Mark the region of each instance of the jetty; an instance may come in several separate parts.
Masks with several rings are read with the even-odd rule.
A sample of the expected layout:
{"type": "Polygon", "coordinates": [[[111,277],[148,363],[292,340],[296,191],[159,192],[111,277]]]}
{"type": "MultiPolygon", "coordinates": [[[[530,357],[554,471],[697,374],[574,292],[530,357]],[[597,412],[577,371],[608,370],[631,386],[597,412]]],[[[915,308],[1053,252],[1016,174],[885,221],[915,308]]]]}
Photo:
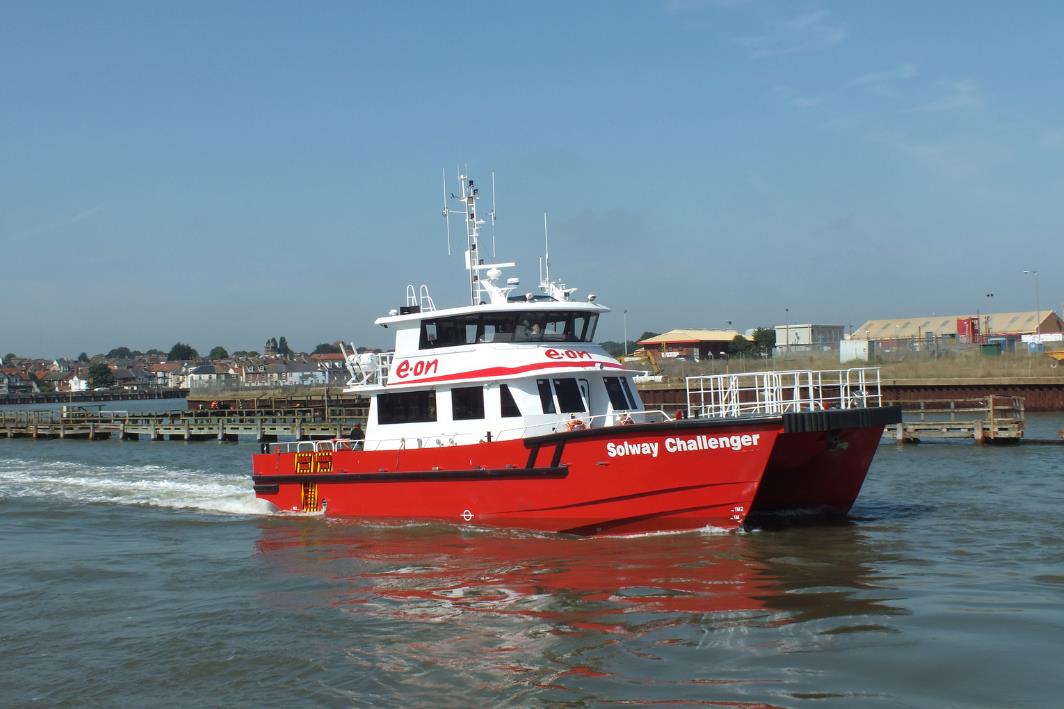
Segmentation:
{"type": "Polygon", "coordinates": [[[126,440],[165,440],[190,441],[213,440],[236,442],[240,436],[251,437],[260,442],[276,441],[281,436],[303,439],[324,439],[345,437],[356,424],[365,426],[367,411],[365,406],[333,406],[327,411],[321,408],[308,408],[265,410],[222,410],[174,411],[163,413],[136,413],[80,407],[64,407],[63,411],[35,410],[0,413],[0,437],[13,438],[105,440],[114,437],[126,440]]]}
{"type": "Polygon", "coordinates": [[[979,399],[967,399],[904,401],[891,402],[902,407],[904,421],[886,428],[885,435],[902,444],[933,440],[971,440],[980,444],[1017,444],[1024,438],[1025,404],[1023,397],[989,397],[979,399]]]}

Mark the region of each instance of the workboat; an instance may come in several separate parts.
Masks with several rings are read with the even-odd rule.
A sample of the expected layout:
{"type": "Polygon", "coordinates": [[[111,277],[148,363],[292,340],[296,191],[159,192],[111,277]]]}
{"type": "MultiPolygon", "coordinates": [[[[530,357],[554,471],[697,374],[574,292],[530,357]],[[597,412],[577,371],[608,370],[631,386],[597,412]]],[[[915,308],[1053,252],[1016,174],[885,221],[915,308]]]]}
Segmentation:
{"type": "Polygon", "coordinates": [[[396,333],[392,353],[343,351],[351,377],[345,392],[365,396],[369,403],[366,427],[348,438],[272,443],[253,458],[254,493],[281,511],[382,520],[432,520],[461,524],[514,527],[582,535],[645,533],[743,525],[751,513],[798,509],[847,513],[859,493],[885,425],[901,420],[898,408],[882,406],[878,369],[738,373],[688,378],[685,407],[672,413],[644,406],[631,371],[594,342],[597,324],[609,310],[592,295],[579,301],[575,289],[551,278],[549,256],[540,266],[539,292],[518,294],[519,280],[502,276],[514,263],[486,263],[480,254],[479,190],[472,179],[459,175],[458,210],[444,206],[444,216],[459,212],[465,221],[469,305],[438,310],[426,286],[407,286],[405,304],[374,321],[396,333]]]}

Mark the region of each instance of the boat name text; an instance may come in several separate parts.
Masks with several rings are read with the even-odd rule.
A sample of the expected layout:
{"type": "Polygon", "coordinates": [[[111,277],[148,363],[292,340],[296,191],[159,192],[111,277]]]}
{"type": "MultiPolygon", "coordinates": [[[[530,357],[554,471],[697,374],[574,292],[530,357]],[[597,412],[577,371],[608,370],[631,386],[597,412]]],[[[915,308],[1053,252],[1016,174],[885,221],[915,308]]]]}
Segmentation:
{"type": "MultiPolygon", "coordinates": [[[[750,447],[759,447],[760,434],[739,434],[716,436],[703,435],[687,438],[669,437],[664,440],[664,450],[668,453],[723,449],[740,451],[750,447]]],[[[606,451],[609,457],[622,457],[636,455],[648,455],[656,459],[659,454],[659,441],[650,442],[634,443],[627,441],[620,443],[607,442],[606,451]]]]}

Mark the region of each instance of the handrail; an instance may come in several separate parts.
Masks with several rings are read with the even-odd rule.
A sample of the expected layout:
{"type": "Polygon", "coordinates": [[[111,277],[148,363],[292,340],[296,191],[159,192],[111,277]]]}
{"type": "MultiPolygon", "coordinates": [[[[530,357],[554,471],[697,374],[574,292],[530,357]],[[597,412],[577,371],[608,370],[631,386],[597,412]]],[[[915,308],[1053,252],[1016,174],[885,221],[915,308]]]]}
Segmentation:
{"type": "Polygon", "coordinates": [[[708,418],[733,418],[764,415],[778,415],[795,412],[876,407],[882,405],[882,393],[879,367],[830,370],[798,370],[734,373],[687,377],[686,382],[688,416],[708,418]]]}
{"type": "MultiPolygon", "coordinates": [[[[446,447],[488,441],[487,436],[478,433],[457,432],[453,433],[442,433],[426,436],[413,436],[353,441],[345,438],[311,441],[286,441],[266,444],[268,453],[314,452],[323,452],[341,450],[368,450],[375,451],[446,447]],[[442,440],[447,443],[435,443],[442,440]]],[[[588,429],[597,429],[625,425],[622,421],[626,414],[633,423],[649,422],[653,419],[664,421],[674,420],[665,411],[658,409],[619,411],[613,413],[578,417],[588,429]]],[[[564,430],[569,419],[558,420],[489,432],[492,440],[518,440],[526,437],[564,430]],[[550,427],[549,431],[541,430],[550,427]]]]}

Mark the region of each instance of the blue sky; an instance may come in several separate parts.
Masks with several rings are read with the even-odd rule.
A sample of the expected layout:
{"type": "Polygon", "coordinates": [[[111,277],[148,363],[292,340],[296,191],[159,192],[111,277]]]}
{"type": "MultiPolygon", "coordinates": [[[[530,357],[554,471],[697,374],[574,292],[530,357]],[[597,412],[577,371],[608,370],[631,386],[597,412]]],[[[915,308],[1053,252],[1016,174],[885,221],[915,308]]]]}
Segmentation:
{"type": "Polygon", "coordinates": [[[866,319],[938,313],[1035,309],[1034,282],[1021,271],[1038,268],[1041,309],[1060,308],[1064,219],[1064,8],[1059,3],[663,1],[659,2],[501,3],[7,3],[0,10],[0,225],[5,303],[0,350],[41,356],[190,344],[198,348],[259,349],[267,337],[284,335],[299,350],[340,338],[378,347],[390,343],[372,319],[400,303],[407,283],[428,283],[438,306],[461,304],[466,285],[459,255],[448,259],[441,215],[440,170],[462,164],[486,186],[494,169],[498,185],[498,256],[517,261],[525,289],[534,285],[542,242],[542,213],[550,212],[553,272],[616,310],[599,328],[600,339],[622,339],[622,309],[631,335],[677,327],[753,327],[789,321],[857,325],[866,319]]]}

